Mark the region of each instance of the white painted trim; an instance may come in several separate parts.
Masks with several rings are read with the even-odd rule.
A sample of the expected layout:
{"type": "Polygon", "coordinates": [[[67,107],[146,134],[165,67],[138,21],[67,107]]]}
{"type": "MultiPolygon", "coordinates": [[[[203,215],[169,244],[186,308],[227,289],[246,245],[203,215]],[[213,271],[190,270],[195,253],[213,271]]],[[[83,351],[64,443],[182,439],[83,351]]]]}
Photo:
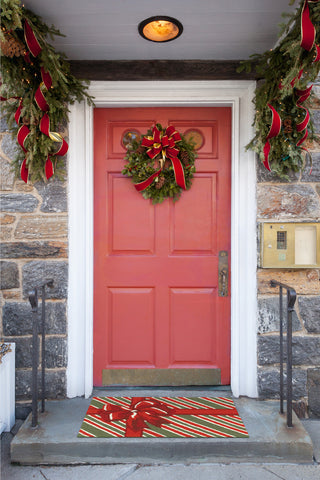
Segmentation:
{"type": "MultiPolygon", "coordinates": [[[[92,82],[88,92],[95,97],[96,107],[171,106],[231,106],[233,111],[232,134],[232,170],[231,261],[231,386],[234,397],[242,395],[253,397],[257,397],[256,323],[257,307],[256,284],[256,202],[255,193],[256,183],[255,158],[253,152],[246,152],[244,147],[252,137],[253,108],[252,101],[255,85],[254,81],[228,81],[192,81],[92,82]]],[[[83,103],[72,106],[70,112],[69,177],[69,271],[67,396],[71,397],[83,395],[90,396],[93,388],[92,372],[93,354],[93,181],[93,121],[92,108],[83,103]]]]}
{"type": "Polygon", "coordinates": [[[14,343],[5,342],[5,344],[10,346],[11,350],[3,356],[0,365],[0,390],[1,394],[0,409],[0,435],[3,431],[10,432],[15,423],[15,350],[16,344],[14,343]]]}

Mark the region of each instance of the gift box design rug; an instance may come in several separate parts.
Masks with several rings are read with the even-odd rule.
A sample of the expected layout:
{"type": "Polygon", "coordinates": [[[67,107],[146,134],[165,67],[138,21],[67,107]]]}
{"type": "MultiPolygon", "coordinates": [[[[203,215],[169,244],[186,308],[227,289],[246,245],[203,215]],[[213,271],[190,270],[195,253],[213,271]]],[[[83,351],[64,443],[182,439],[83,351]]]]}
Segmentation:
{"type": "Polygon", "coordinates": [[[209,397],[93,397],[77,437],[97,437],[101,438],[118,437],[140,437],[147,438],[176,437],[185,438],[190,437],[245,438],[249,436],[231,398],[219,397],[213,398],[209,397]]]}

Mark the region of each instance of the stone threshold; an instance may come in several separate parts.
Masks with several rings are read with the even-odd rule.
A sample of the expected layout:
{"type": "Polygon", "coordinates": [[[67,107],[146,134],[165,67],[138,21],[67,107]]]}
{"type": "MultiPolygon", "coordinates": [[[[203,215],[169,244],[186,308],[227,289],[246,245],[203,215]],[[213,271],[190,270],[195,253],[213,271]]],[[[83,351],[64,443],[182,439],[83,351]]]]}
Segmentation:
{"type": "MultiPolygon", "coordinates": [[[[91,399],[75,398],[46,402],[46,412],[39,415],[39,427],[31,429],[31,414],[26,420],[11,443],[11,461],[25,465],[113,464],[128,463],[151,464],[194,463],[300,463],[311,464],[313,460],[313,447],[311,439],[298,418],[293,414],[293,428],[287,429],[285,415],[279,415],[279,401],[262,401],[245,398],[233,399],[249,433],[249,438],[242,439],[236,438],[227,439],[219,438],[172,439],[116,438],[109,439],[97,438],[77,438],[77,434],[91,399]]],[[[109,395],[114,396],[128,395],[141,396],[231,396],[231,392],[211,389],[155,389],[151,394],[150,389],[113,389],[106,391],[100,390],[94,393],[101,396],[109,395]]]]}

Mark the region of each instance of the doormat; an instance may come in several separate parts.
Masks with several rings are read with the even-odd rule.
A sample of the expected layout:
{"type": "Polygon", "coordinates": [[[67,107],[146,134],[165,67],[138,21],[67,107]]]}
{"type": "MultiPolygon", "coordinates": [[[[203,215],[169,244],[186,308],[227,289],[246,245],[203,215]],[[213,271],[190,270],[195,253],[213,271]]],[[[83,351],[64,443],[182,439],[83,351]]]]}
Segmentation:
{"type": "Polygon", "coordinates": [[[208,397],[93,397],[77,437],[107,438],[112,437],[128,437],[159,438],[164,437],[182,438],[192,437],[243,438],[250,437],[231,399],[223,397],[212,398],[208,397]]]}

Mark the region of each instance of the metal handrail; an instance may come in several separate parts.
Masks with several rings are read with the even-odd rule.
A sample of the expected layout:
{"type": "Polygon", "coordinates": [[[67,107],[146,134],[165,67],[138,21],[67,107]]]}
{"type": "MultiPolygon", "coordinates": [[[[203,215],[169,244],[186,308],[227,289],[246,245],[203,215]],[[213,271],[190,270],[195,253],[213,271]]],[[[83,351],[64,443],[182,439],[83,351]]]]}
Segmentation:
{"type": "Polygon", "coordinates": [[[41,310],[41,331],[42,341],[41,364],[41,412],[45,412],[45,302],[46,298],[45,291],[45,286],[53,287],[53,280],[51,279],[34,288],[28,295],[30,304],[32,308],[33,323],[32,360],[32,421],[31,425],[34,429],[38,424],[38,371],[39,349],[38,332],[39,334],[38,317],[38,290],[41,289],[41,297],[42,301],[41,310]]]}
{"type": "Polygon", "coordinates": [[[293,313],[297,295],[295,290],[291,287],[275,280],[271,280],[270,286],[274,288],[280,286],[279,293],[280,339],[280,413],[284,413],[283,402],[284,404],[284,392],[283,369],[283,292],[284,288],[287,292],[287,359],[286,363],[287,367],[287,392],[286,396],[287,404],[287,426],[292,428],[292,354],[292,313],[293,313]]]}

